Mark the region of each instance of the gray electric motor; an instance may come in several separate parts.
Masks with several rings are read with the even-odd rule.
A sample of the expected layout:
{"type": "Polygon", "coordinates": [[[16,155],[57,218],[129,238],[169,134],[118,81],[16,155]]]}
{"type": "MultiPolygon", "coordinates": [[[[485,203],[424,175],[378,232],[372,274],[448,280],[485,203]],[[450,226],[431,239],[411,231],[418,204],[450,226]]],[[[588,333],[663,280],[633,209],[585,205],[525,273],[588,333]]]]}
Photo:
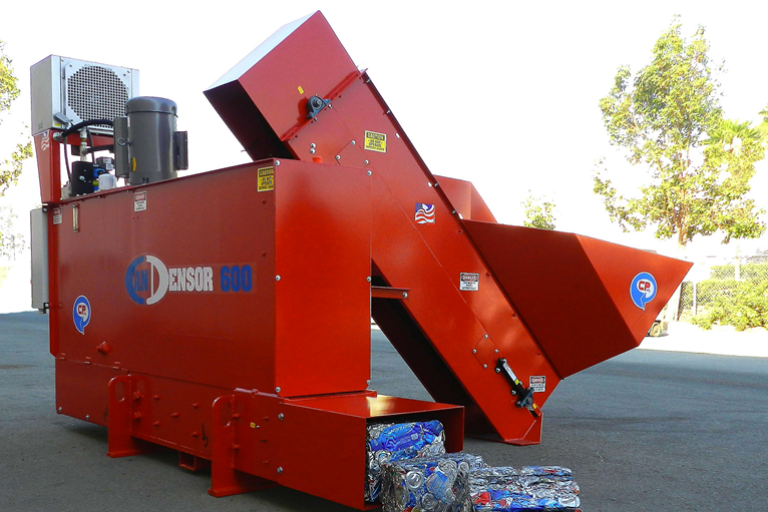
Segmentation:
{"type": "Polygon", "coordinates": [[[188,169],[187,144],[187,132],[176,132],[177,112],[177,104],[171,100],[157,97],[136,97],[126,101],[126,117],[115,119],[115,143],[116,175],[128,178],[131,186],[156,182],[177,177],[177,170],[188,169]]]}

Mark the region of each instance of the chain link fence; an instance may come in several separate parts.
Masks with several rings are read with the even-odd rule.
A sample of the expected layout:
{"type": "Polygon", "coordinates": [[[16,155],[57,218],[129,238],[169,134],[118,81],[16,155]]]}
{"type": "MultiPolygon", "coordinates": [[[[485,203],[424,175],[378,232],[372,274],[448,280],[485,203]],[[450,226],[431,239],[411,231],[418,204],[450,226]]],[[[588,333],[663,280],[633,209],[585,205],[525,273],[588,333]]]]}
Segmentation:
{"type": "Polygon", "coordinates": [[[715,308],[721,308],[723,304],[729,301],[742,302],[746,308],[755,307],[760,315],[759,305],[751,305],[747,296],[752,291],[765,288],[768,284],[768,251],[755,256],[711,259],[695,262],[694,266],[682,286],[679,314],[681,320],[691,321],[696,317],[703,317],[713,312],[715,308]]]}

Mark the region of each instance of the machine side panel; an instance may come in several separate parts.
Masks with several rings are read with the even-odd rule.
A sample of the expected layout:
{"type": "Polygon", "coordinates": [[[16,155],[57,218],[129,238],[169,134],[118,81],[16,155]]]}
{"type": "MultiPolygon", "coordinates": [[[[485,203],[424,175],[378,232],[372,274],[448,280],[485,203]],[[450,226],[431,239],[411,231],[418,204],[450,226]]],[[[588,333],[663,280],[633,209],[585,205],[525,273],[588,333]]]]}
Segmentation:
{"type": "Polygon", "coordinates": [[[249,165],[135,188],[110,191],[62,204],[63,223],[53,226],[51,240],[56,243],[59,322],[50,324],[59,336],[59,351],[69,359],[128,370],[158,376],[223,387],[272,388],[274,381],[274,192],[263,193],[256,203],[257,164],[249,165]],[[239,277],[249,273],[247,287],[224,286],[224,275],[237,266],[239,277]]]}
{"type": "Polygon", "coordinates": [[[48,263],[48,220],[47,210],[43,208],[38,208],[30,211],[30,224],[31,230],[30,245],[32,262],[31,269],[31,277],[32,307],[44,312],[47,308],[49,302],[48,291],[49,290],[48,281],[49,270],[48,263]]]}
{"type": "Polygon", "coordinates": [[[281,444],[280,461],[284,470],[279,479],[280,484],[355,508],[362,509],[364,505],[361,491],[365,480],[366,454],[364,448],[366,441],[366,418],[304,407],[300,404],[285,403],[285,419],[281,424],[281,444]]]}
{"type": "Polygon", "coordinates": [[[308,165],[294,160],[281,160],[281,165],[275,167],[275,189],[277,194],[276,247],[276,304],[277,337],[276,362],[276,384],[282,397],[359,391],[365,390],[370,376],[370,236],[371,230],[370,177],[364,169],[314,164],[308,172],[308,165]]]}

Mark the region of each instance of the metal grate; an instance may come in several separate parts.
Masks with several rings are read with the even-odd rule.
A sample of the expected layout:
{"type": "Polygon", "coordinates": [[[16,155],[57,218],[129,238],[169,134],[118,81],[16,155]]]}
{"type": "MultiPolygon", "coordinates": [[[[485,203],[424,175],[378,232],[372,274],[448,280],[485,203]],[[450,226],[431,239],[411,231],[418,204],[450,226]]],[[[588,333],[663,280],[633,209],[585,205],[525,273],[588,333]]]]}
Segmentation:
{"type": "MultiPolygon", "coordinates": [[[[113,120],[117,117],[125,116],[125,105],[129,97],[126,86],[113,70],[98,66],[84,66],[67,79],[67,104],[82,120],[101,119],[108,119],[113,120]]],[[[96,125],[102,127],[109,128],[109,125],[96,125]]]]}

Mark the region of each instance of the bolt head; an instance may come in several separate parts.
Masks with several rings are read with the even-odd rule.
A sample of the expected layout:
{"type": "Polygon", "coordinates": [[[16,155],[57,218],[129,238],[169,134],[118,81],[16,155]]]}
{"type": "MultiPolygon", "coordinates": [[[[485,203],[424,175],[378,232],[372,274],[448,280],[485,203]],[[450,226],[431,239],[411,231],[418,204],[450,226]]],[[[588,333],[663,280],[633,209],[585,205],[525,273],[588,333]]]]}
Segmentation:
{"type": "Polygon", "coordinates": [[[495,353],[497,353],[498,355],[499,351],[498,349],[497,349],[495,349],[495,353]]]}
{"type": "Polygon", "coordinates": [[[338,162],[339,161],[341,157],[339,156],[341,155],[336,155],[335,158],[338,162]]]}
{"type": "Polygon", "coordinates": [[[284,473],[283,472],[283,468],[282,467],[278,467],[277,469],[277,473],[280,474],[284,473]]]}
{"type": "Polygon", "coordinates": [[[369,387],[370,386],[372,381],[371,380],[367,380],[366,383],[369,387]]]}
{"type": "MultiPolygon", "coordinates": [[[[371,176],[372,175],[372,171],[368,170],[367,173],[368,176],[371,176]]],[[[366,161],[366,165],[368,162],[369,161],[366,161]]]]}
{"type": "Polygon", "coordinates": [[[408,297],[408,293],[407,292],[403,292],[402,296],[404,297],[402,298],[406,298],[408,297]]]}
{"type": "Polygon", "coordinates": [[[309,151],[311,154],[315,154],[316,152],[317,151],[313,148],[309,151]]]}
{"type": "Polygon", "coordinates": [[[276,393],[280,393],[281,391],[281,387],[276,387],[275,390],[276,393]]]}
{"type": "Polygon", "coordinates": [[[488,334],[485,334],[484,337],[486,339],[489,337],[488,334]]]}
{"type": "Polygon", "coordinates": [[[90,419],[90,418],[89,414],[86,414],[85,419],[87,421],[91,420],[90,419]]]}
{"type": "Polygon", "coordinates": [[[353,139],[351,142],[351,145],[355,145],[356,143],[355,139],[354,141],[353,139]]]}
{"type": "Polygon", "coordinates": [[[477,351],[478,350],[474,349],[472,351],[473,354],[477,353],[477,351]]]}
{"type": "Polygon", "coordinates": [[[276,275],[276,281],[280,281],[281,280],[281,276],[280,275],[276,275]]]}
{"type": "Polygon", "coordinates": [[[279,166],[280,164],[280,160],[275,160],[275,166],[279,166]]]}
{"type": "Polygon", "coordinates": [[[58,413],[62,413],[63,409],[62,407],[58,407],[57,411],[58,413]]]}
{"type": "Polygon", "coordinates": [[[369,164],[369,160],[365,159],[367,160],[364,161],[367,166],[369,164]]]}
{"type": "Polygon", "coordinates": [[[279,413],[277,416],[278,419],[282,421],[284,419],[284,415],[283,413],[279,413]]]}
{"type": "Polygon", "coordinates": [[[311,143],[310,146],[310,147],[314,149],[315,148],[317,147],[315,143],[311,143]]]}
{"type": "Polygon", "coordinates": [[[487,369],[487,364],[483,364],[483,368],[486,369],[487,369]]]}
{"type": "Polygon", "coordinates": [[[495,372],[497,373],[501,373],[501,369],[497,368],[495,368],[495,372]]]}
{"type": "Polygon", "coordinates": [[[368,283],[369,281],[369,283],[371,282],[371,278],[369,275],[366,279],[368,283]]]}

